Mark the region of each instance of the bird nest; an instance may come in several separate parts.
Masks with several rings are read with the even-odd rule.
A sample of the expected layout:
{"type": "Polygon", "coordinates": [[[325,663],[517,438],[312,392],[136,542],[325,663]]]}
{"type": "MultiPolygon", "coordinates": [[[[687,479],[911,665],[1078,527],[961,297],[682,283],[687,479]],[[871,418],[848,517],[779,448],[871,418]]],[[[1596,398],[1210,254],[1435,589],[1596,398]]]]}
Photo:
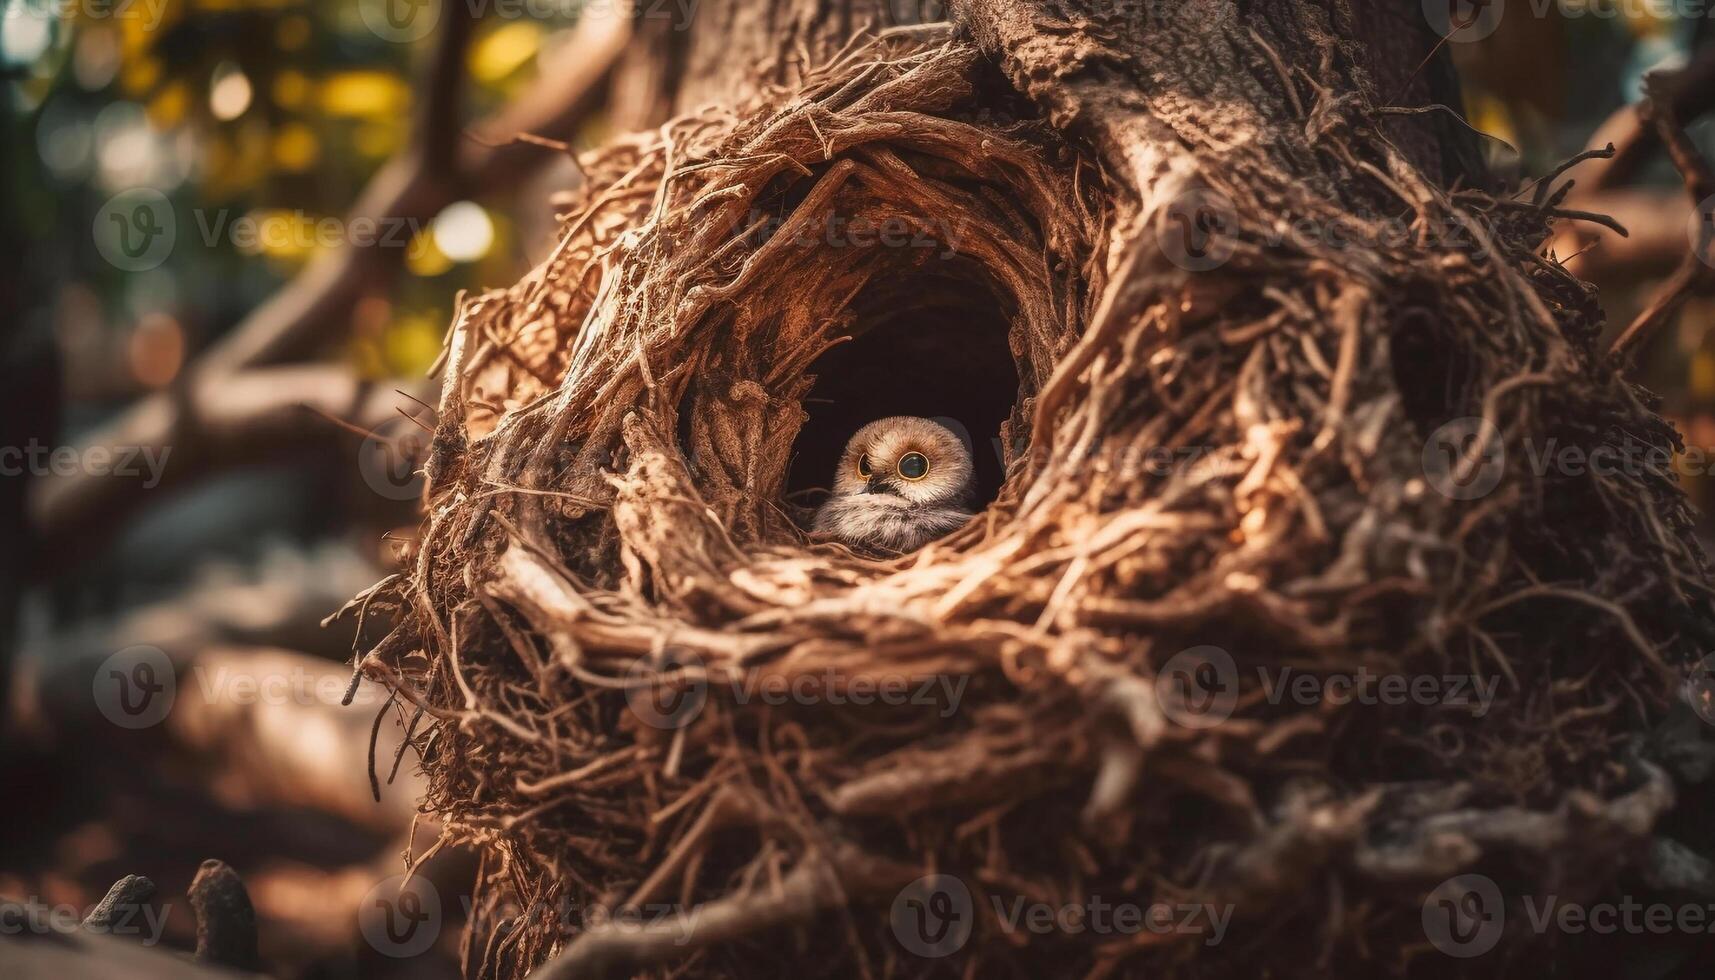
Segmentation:
{"type": "MultiPolygon", "coordinates": [[[[1709,630],[1703,569],[1673,477],[1659,468],[1534,468],[1530,445],[1668,451],[1677,437],[1593,349],[1601,318],[1589,289],[1535,253],[1548,212],[1445,191],[1400,162],[1328,157],[1377,177],[1365,193],[1280,199],[1278,182],[1202,177],[1224,199],[1223,264],[1188,272],[1173,219],[1067,145],[969,45],[887,39],[852,47],[790,90],[691,116],[587,156],[553,256],[516,286],[465,301],[449,339],[438,427],[426,461],[428,514],[413,567],[363,598],[398,621],[360,670],[392,685],[431,784],[426,803],[444,837],[482,856],[465,969],[479,976],[626,974],[979,975],[1007,964],[1022,975],[1219,973],[1269,951],[1283,974],[1424,948],[1423,899],[1449,875],[1480,870],[1510,895],[1597,888],[1630,865],[1672,797],[1672,776],[1637,748],[1709,630]],[[1005,343],[1012,369],[998,432],[972,432],[979,457],[994,444],[1001,474],[993,502],[964,528],[914,553],[880,560],[813,537],[792,460],[839,450],[805,442],[820,407],[811,391],[848,342],[958,372],[980,343],[1005,343]],[[1321,221],[1378,221],[1405,200],[1412,226],[1463,229],[1463,245],[1417,233],[1360,247],[1274,235],[1282,209],[1321,221]],[[1142,907],[1142,927],[1065,928],[1065,908],[1142,907]],[[1431,450],[1448,423],[1470,427],[1443,468],[1431,450]],[[1023,903],[1056,911],[1052,929],[1008,918],[1023,903]],[[1222,937],[1193,921],[1197,908],[1229,911],[1222,937]]],[[[1347,99],[1321,134],[1338,149],[1375,136],[1363,106],[1347,99]]]]}

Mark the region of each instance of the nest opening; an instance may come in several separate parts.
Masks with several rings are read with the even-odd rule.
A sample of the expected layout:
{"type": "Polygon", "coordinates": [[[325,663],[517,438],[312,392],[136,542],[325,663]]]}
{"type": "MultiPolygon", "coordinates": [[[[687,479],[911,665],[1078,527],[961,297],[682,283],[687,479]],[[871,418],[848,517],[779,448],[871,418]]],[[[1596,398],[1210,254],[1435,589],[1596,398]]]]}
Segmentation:
{"type": "Polygon", "coordinates": [[[828,350],[807,371],[815,380],[803,406],[807,417],[797,437],[788,482],[788,496],[811,505],[821,502],[846,442],[863,424],[889,415],[911,415],[934,419],[960,435],[973,455],[978,504],[985,506],[996,497],[1003,481],[1002,426],[1011,417],[1020,396],[1020,372],[1008,341],[1011,315],[987,284],[963,268],[878,278],[853,300],[851,339],[828,350]]]}
{"type": "Polygon", "coordinates": [[[1475,367],[1468,349],[1438,324],[1427,305],[1408,305],[1402,310],[1389,333],[1388,346],[1392,380],[1401,397],[1403,411],[1420,438],[1427,438],[1439,427],[1476,409],[1469,390],[1474,380],[1475,367]]]}

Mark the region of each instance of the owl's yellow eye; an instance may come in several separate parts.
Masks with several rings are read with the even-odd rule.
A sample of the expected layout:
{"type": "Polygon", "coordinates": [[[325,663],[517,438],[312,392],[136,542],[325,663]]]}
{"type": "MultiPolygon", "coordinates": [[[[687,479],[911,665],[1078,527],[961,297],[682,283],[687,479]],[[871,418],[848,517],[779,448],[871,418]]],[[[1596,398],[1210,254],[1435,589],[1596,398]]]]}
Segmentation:
{"type": "Polygon", "coordinates": [[[917,452],[910,452],[901,457],[897,466],[898,474],[908,480],[920,480],[927,476],[929,471],[929,462],[924,454],[917,452]]]}
{"type": "Polygon", "coordinates": [[[859,457],[857,464],[857,472],[860,477],[866,479],[872,475],[872,466],[869,458],[866,453],[859,457]]]}

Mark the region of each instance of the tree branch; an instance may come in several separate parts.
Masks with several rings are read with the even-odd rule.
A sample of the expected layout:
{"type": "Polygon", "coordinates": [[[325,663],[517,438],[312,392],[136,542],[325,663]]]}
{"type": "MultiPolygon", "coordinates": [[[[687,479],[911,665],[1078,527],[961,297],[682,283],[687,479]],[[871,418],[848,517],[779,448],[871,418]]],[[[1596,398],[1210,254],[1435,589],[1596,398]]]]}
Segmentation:
{"type": "Polygon", "coordinates": [[[332,440],[349,438],[325,417],[342,418],[363,429],[375,429],[412,404],[389,386],[366,381],[340,365],[302,365],[193,376],[174,394],[147,398],[90,438],[89,444],[109,447],[114,459],[158,460],[157,468],[135,467],[134,478],[86,467],[67,475],[54,474],[39,481],[32,505],[33,525],[47,547],[36,557],[39,574],[56,575],[95,554],[134,513],[161,495],[232,467],[259,464],[328,446],[332,440]]]}
{"type": "MultiPolygon", "coordinates": [[[[1653,74],[1646,78],[1646,98],[1639,108],[1640,118],[1653,127],[1682,178],[1694,209],[1715,195],[1715,170],[1691,141],[1684,128],[1684,117],[1678,112],[1677,95],[1685,91],[1687,71],[1653,74]]],[[[1634,350],[1664,324],[1672,320],[1692,295],[1715,287],[1715,255],[1701,254],[1698,245],[1686,249],[1679,268],[1639,315],[1610,346],[1610,356],[1621,357],[1634,350]]]]}
{"type": "MultiPolygon", "coordinates": [[[[260,376],[239,377],[237,372],[307,356],[346,327],[352,306],[364,296],[386,287],[403,259],[403,250],[374,240],[346,241],[319,258],[206,351],[187,371],[179,392],[148,395],[83,442],[83,446],[172,446],[178,465],[173,478],[204,475],[233,463],[203,438],[212,431],[247,432],[247,423],[257,423],[266,435],[275,427],[258,419],[259,406],[236,418],[220,417],[221,406],[250,401],[237,387],[260,376]]],[[[428,73],[427,90],[413,148],[382,167],[348,214],[348,223],[426,222],[466,190],[480,195],[507,191],[554,156],[534,145],[457,140],[456,82],[462,78],[464,18],[453,17],[428,73]]],[[[593,8],[532,90],[475,129],[480,133],[504,138],[519,133],[568,134],[576,123],[602,103],[608,75],[631,33],[630,20],[615,12],[597,14],[593,8]]],[[[37,560],[52,574],[89,555],[94,545],[138,504],[135,486],[119,480],[53,476],[40,480],[33,509],[40,550],[37,560]]],[[[327,373],[275,379],[309,384],[298,400],[320,405],[346,383],[327,373]]],[[[276,457],[303,444],[292,437],[275,447],[247,437],[243,462],[276,457]]],[[[276,411],[291,401],[289,391],[272,386],[276,411]]]]}

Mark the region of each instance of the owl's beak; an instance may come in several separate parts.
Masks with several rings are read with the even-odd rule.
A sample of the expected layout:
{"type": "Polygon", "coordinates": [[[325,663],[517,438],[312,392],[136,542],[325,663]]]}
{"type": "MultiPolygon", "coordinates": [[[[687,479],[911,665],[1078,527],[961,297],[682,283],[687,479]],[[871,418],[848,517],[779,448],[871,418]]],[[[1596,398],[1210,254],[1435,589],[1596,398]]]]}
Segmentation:
{"type": "Polygon", "coordinates": [[[879,475],[872,475],[867,481],[864,493],[895,493],[893,487],[887,483],[883,477],[879,475]]]}

